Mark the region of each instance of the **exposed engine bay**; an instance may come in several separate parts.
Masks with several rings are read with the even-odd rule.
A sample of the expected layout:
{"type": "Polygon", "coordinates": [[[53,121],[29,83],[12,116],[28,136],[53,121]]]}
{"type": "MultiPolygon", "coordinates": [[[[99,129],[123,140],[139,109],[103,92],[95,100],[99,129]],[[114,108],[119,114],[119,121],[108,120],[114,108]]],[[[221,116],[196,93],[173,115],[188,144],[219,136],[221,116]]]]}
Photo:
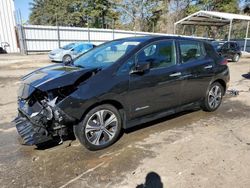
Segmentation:
{"type": "MultiPolygon", "coordinates": [[[[78,85],[98,72],[98,70],[85,71],[79,72],[82,70],[72,71],[68,71],[69,68],[64,66],[59,66],[60,70],[58,72],[62,73],[62,69],[64,72],[66,78],[69,74],[71,79],[69,82],[68,78],[62,79],[62,76],[58,77],[61,79],[56,85],[54,84],[57,80],[54,77],[53,84],[58,87],[52,88],[50,83],[52,79],[50,78],[49,74],[45,74],[40,70],[24,77],[21,84],[18,95],[18,117],[14,120],[18,132],[23,139],[25,145],[38,145],[42,143],[46,142],[50,140],[58,140],[59,144],[63,142],[63,137],[67,136],[73,133],[73,125],[77,124],[77,119],[65,113],[58,105],[61,102],[77,89],[78,85]],[[42,79],[39,84],[32,82],[34,77],[41,76],[42,73],[42,79]],[[43,78],[47,77],[46,80],[43,78]]],[[[58,66],[52,67],[53,71],[58,70],[58,66]]]]}

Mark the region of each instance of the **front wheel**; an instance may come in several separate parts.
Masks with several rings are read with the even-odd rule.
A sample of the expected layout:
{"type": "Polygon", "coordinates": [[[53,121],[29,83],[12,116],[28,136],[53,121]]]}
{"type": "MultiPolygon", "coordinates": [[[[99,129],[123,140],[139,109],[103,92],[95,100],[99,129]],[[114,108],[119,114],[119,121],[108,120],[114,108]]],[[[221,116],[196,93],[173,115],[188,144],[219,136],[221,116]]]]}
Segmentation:
{"type": "Polygon", "coordinates": [[[224,90],[221,84],[217,82],[216,82],[211,85],[210,86],[208,90],[202,105],[202,109],[205,111],[211,112],[216,110],[220,105],[221,104],[224,91],[224,90]]]}
{"type": "Polygon", "coordinates": [[[66,64],[68,64],[72,62],[72,57],[69,55],[65,55],[63,58],[62,62],[66,64]]]}
{"type": "Polygon", "coordinates": [[[121,117],[120,114],[117,109],[113,106],[108,104],[104,104],[96,107],[89,111],[86,115],[82,122],[78,125],[74,126],[74,132],[80,143],[90,150],[99,150],[107,147],[113,144],[118,138],[121,131],[122,125],[121,117]]]}
{"type": "Polygon", "coordinates": [[[239,54],[235,54],[232,60],[234,62],[238,62],[240,58],[240,55],[239,54]]]}

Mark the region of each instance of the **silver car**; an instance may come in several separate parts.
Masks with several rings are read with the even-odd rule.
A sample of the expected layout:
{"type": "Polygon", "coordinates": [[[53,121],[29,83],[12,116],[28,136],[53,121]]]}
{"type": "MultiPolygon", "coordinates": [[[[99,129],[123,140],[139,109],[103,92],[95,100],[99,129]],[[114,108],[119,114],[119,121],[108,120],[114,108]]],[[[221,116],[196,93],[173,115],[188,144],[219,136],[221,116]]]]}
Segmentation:
{"type": "Polygon", "coordinates": [[[72,61],[74,59],[78,57],[89,50],[95,47],[96,46],[90,43],[85,43],[77,42],[75,43],[70,43],[60,48],[52,50],[48,55],[49,57],[52,61],[61,62],[67,63],[72,61]]]}

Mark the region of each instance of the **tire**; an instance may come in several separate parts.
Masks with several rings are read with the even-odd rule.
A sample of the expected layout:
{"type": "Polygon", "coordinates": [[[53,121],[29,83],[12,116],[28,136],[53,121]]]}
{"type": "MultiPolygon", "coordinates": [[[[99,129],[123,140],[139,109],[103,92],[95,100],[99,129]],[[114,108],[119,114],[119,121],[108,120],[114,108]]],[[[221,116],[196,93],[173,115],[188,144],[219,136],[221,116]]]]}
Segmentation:
{"type": "Polygon", "coordinates": [[[224,92],[224,89],[220,83],[216,82],[214,82],[214,83],[210,85],[205,97],[205,98],[202,103],[201,107],[203,110],[208,112],[212,112],[218,109],[221,104],[224,92]]]}
{"type": "Polygon", "coordinates": [[[233,62],[238,62],[240,58],[240,55],[239,54],[235,54],[232,59],[233,62]]]}
{"type": "Polygon", "coordinates": [[[70,64],[68,63],[72,62],[72,57],[69,55],[64,55],[63,59],[62,60],[63,63],[66,64],[70,64]]]}
{"type": "Polygon", "coordinates": [[[74,126],[74,133],[76,137],[80,142],[83,145],[88,149],[93,151],[103,149],[111,145],[116,142],[121,132],[122,124],[121,116],[117,109],[113,106],[108,104],[104,104],[96,107],[89,111],[85,116],[83,120],[79,124],[74,126]]]}

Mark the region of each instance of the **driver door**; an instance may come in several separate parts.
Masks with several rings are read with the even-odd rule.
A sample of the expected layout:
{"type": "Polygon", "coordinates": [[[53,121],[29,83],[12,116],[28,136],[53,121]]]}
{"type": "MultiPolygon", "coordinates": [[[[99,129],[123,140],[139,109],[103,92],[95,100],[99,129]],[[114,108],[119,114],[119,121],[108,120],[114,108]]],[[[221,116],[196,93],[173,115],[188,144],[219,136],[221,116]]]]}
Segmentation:
{"type": "Polygon", "coordinates": [[[138,52],[135,57],[136,65],[141,64],[146,62],[150,62],[150,70],[143,73],[139,74],[134,73],[130,74],[129,83],[129,94],[128,99],[130,103],[130,112],[131,118],[136,118],[145,115],[173,108],[179,106],[180,96],[180,92],[181,82],[180,75],[178,72],[178,67],[176,61],[176,49],[174,40],[163,40],[156,42],[152,43],[138,52]]]}

